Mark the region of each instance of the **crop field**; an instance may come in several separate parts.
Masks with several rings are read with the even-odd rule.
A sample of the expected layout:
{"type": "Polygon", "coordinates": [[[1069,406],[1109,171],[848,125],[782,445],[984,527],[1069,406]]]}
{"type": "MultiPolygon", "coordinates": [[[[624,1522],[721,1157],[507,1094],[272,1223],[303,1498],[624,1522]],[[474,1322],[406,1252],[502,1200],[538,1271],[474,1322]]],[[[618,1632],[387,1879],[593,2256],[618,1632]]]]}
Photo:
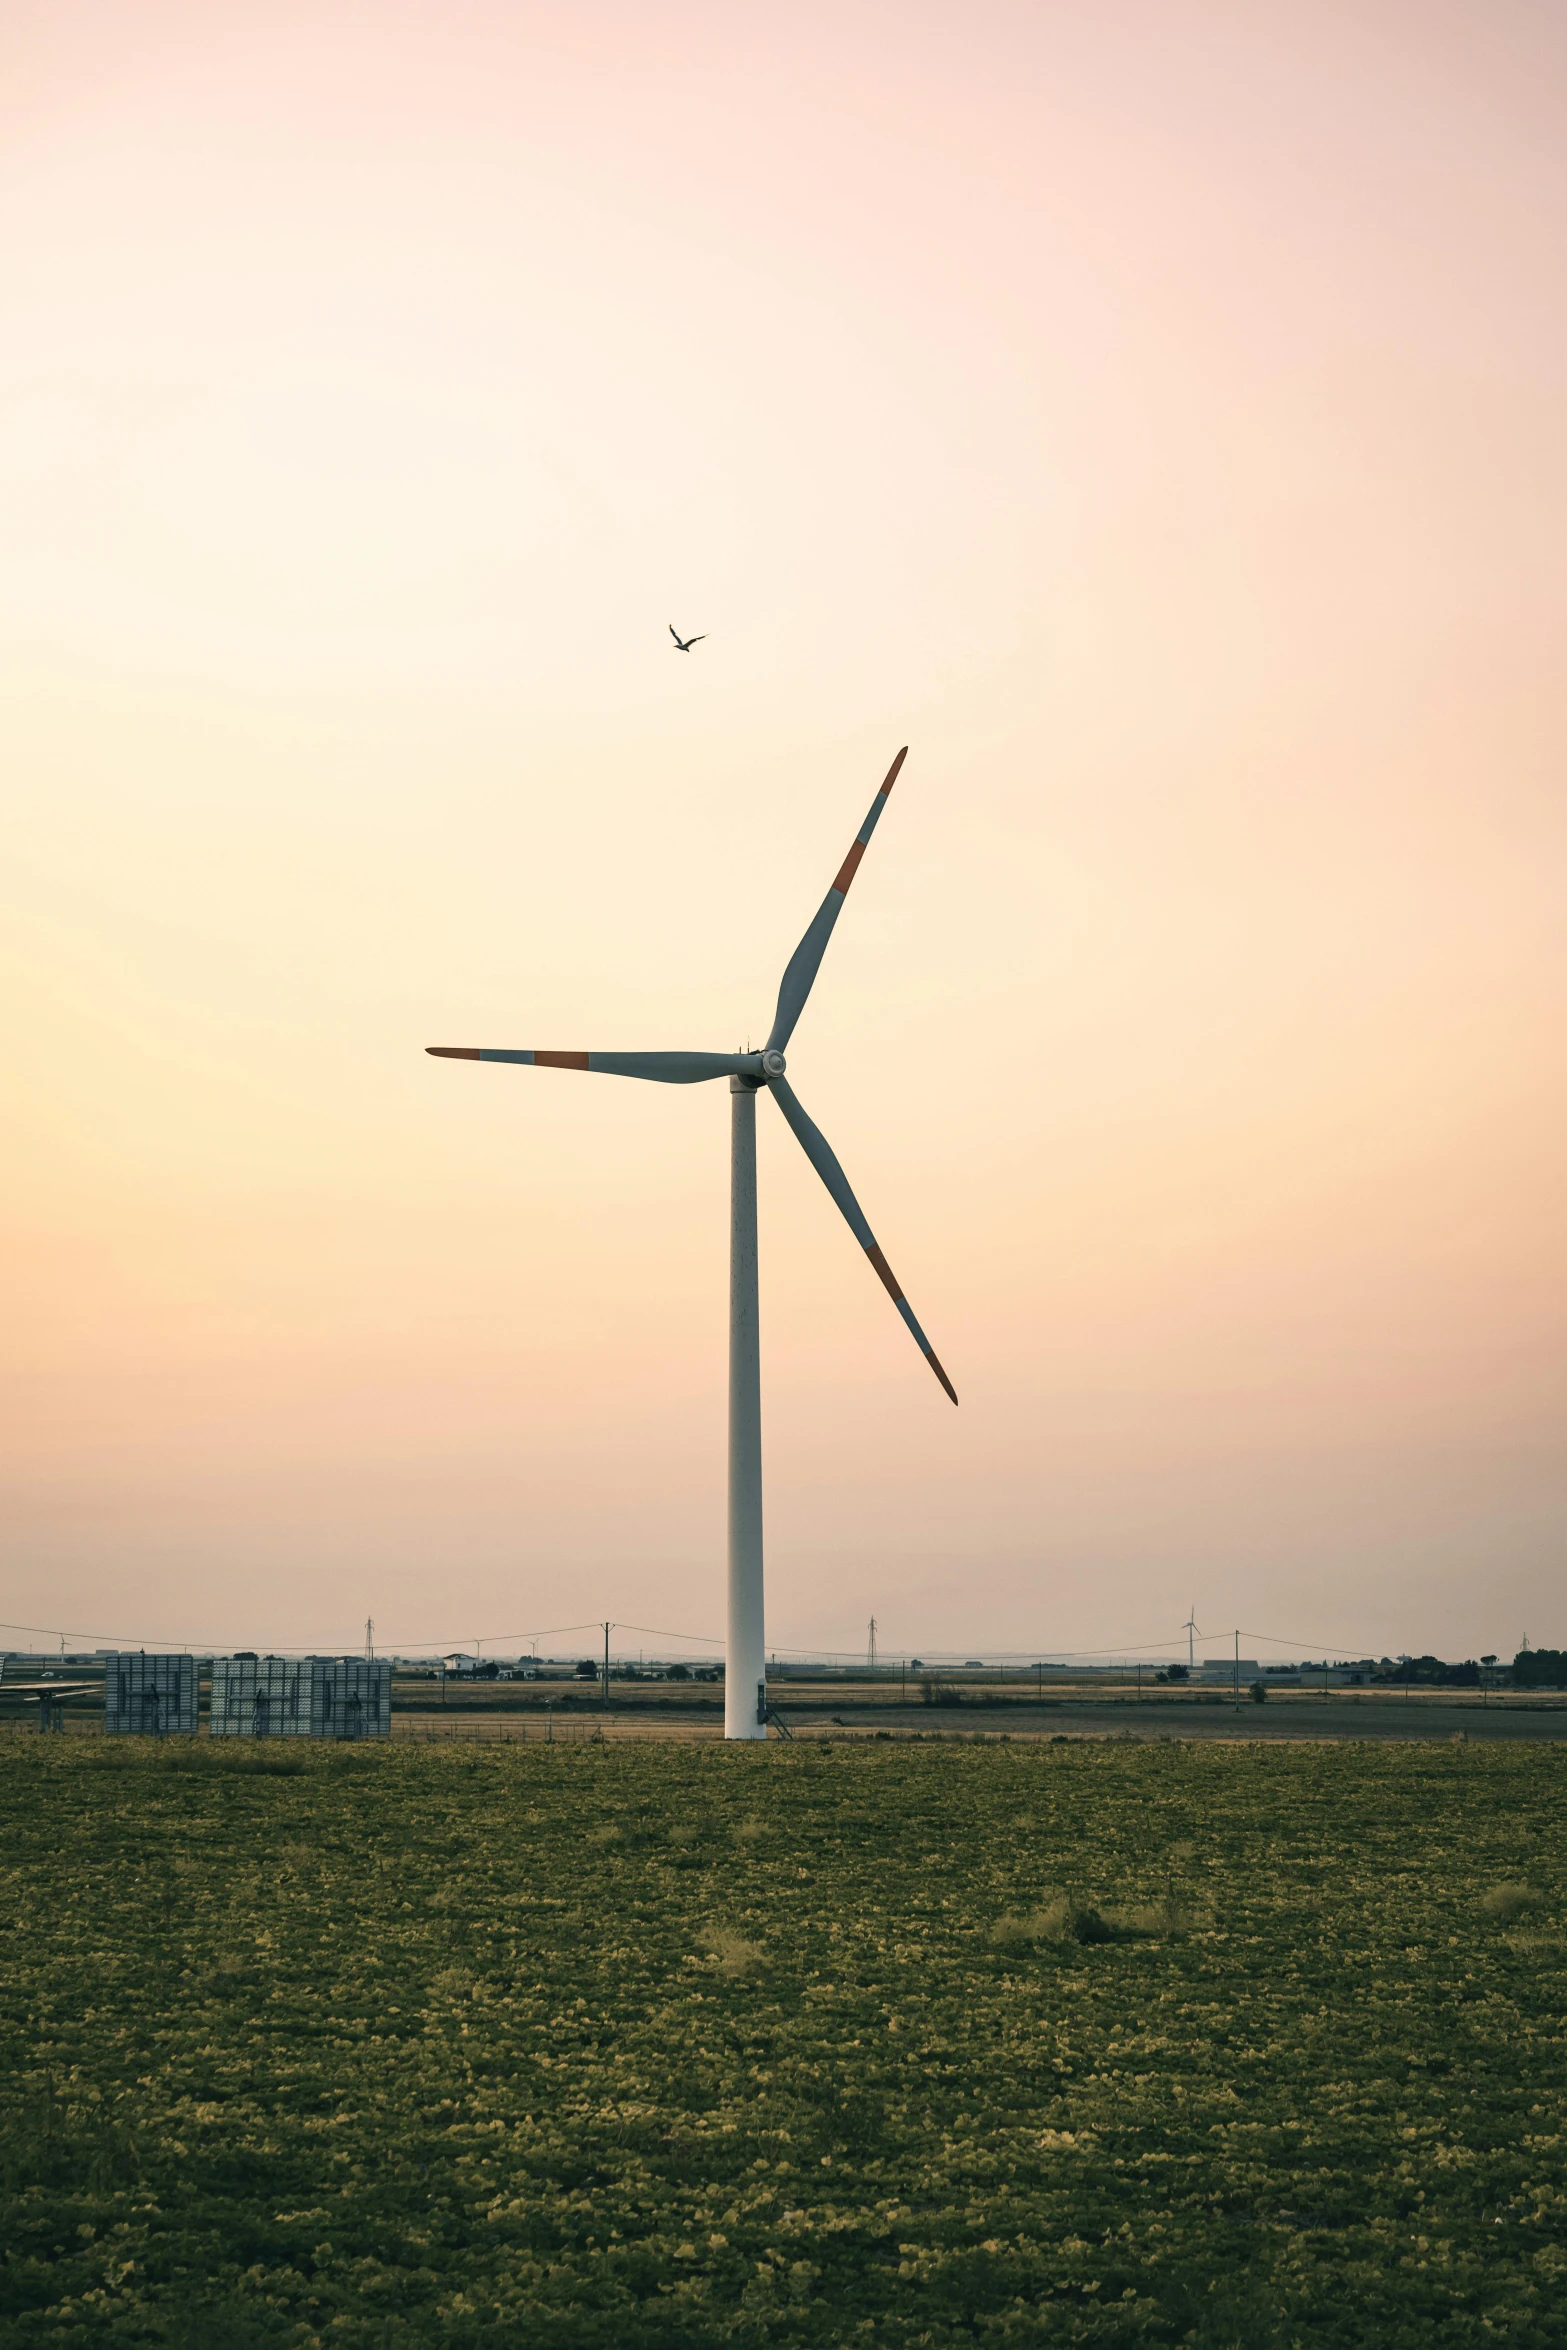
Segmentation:
{"type": "Polygon", "coordinates": [[[371,2345],[1172,2344],[1560,2345],[1567,2340],[1567,2056],[1563,2026],[1567,1759],[1558,1746],[1024,1742],[308,1747],[7,1736],[0,1743],[6,1880],[0,2133],[5,2209],[0,2341],[33,2344],[371,2345]]]}

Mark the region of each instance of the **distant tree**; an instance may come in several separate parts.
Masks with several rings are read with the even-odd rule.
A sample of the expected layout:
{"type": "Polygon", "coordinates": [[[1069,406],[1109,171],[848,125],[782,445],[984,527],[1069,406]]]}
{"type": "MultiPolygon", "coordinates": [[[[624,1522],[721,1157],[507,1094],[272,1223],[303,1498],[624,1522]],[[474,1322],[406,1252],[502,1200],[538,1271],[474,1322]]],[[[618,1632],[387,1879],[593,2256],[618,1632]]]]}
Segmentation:
{"type": "Polygon", "coordinates": [[[672,1681],[688,1681],[692,1678],[690,1669],[686,1664],[678,1662],[671,1665],[668,1669],[667,1678],[672,1681]]]}
{"type": "Polygon", "coordinates": [[[1567,1683],[1567,1651],[1544,1648],[1530,1648],[1519,1651],[1513,1662],[1511,1675],[1514,1687],[1560,1686],[1567,1683]]]}
{"type": "Polygon", "coordinates": [[[1419,1657],[1404,1657],[1396,1664],[1388,1663],[1376,1668],[1364,1659],[1354,1670],[1373,1681],[1401,1685],[1440,1684],[1446,1681],[1453,1670],[1442,1660],[1428,1653],[1419,1657]]]}
{"type": "Polygon", "coordinates": [[[578,1662],[575,1671],[576,1678],[588,1681],[597,1679],[599,1674],[599,1665],[594,1659],[583,1659],[578,1662]]]}
{"type": "Polygon", "coordinates": [[[1184,1682],[1188,1680],[1189,1676],[1188,1668],[1173,1662],[1166,1670],[1164,1677],[1171,1683],[1184,1682]]]}
{"type": "Polygon", "coordinates": [[[1253,1681],[1250,1685],[1249,1693],[1253,1703],[1262,1704],[1267,1701],[1269,1693],[1265,1683],[1261,1679],[1253,1681]]]}

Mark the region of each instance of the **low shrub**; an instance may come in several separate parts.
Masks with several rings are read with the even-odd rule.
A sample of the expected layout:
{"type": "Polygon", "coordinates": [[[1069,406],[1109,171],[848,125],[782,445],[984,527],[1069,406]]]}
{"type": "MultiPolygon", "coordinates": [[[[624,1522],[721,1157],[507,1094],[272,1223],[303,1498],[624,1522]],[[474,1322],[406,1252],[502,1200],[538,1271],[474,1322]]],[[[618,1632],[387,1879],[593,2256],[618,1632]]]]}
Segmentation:
{"type": "Polygon", "coordinates": [[[1480,1907],[1487,1915],[1506,1920],[1516,1916],[1539,1900],[1539,1896],[1530,1886],[1517,1882],[1504,1882],[1489,1889],[1481,1898],[1480,1907]]]}
{"type": "Polygon", "coordinates": [[[719,1974],[732,1978],[746,1974],[762,1963],[765,1953],[761,1945],[728,1927],[711,1930],[706,1943],[707,1954],[716,1960],[719,1974]]]}
{"type": "Polygon", "coordinates": [[[990,1939],[1000,1945],[1030,1941],[1060,1944],[1071,1942],[1087,1945],[1143,1938],[1172,1938],[1189,1933],[1197,1922],[1197,1912],[1188,1904],[1172,1895],[1151,1901],[1104,1908],[1056,1896],[1032,1912],[1002,1915],[991,1928],[990,1939]]]}
{"type": "Polygon", "coordinates": [[[1199,1922],[1198,1913],[1193,1905],[1175,1896],[1167,1896],[1146,1904],[1135,1905],[1112,1913],[1131,1934],[1155,1938],[1176,1938],[1192,1932],[1199,1922]]]}
{"type": "Polygon", "coordinates": [[[1026,1941],[1092,1944],[1117,1939],[1117,1929],[1098,1908],[1057,1896],[1032,1913],[1003,1916],[991,1930],[991,1939],[999,1943],[1026,1941]]]}

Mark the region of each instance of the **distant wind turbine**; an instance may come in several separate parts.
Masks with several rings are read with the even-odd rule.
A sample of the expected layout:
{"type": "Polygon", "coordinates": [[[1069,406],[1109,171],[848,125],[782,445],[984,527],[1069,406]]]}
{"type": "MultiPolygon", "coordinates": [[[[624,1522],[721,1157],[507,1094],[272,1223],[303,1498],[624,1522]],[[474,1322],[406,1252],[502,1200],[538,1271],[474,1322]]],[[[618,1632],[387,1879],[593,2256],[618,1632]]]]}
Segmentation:
{"type": "Polygon", "coordinates": [[[943,1389],[955,1405],[957,1394],[914,1316],[862,1212],[836,1157],[786,1081],[785,1049],[801,1016],[844,900],[907,753],[900,749],[823,903],[785,969],[770,1035],[761,1051],[729,1055],[704,1052],[607,1052],[441,1047],[425,1048],[434,1056],[588,1071],[673,1084],[691,1084],[728,1077],[731,1096],[731,1194],[728,1593],[725,1704],[726,1739],[764,1739],[767,1716],[763,1588],[763,1540],[756,1202],[755,1099],[767,1089],[858,1240],[943,1389]]]}
{"type": "Polygon", "coordinates": [[[686,639],[682,639],[672,624],[669,624],[669,631],[675,642],[675,648],[687,653],[696,642],[705,641],[705,632],[686,639]]]}
{"type": "Polygon", "coordinates": [[[1201,1631],[1195,1622],[1194,1602],[1192,1604],[1188,1618],[1181,1628],[1188,1629],[1189,1653],[1189,1674],[1194,1668],[1194,1654],[1193,1637],[1201,1631]]]}

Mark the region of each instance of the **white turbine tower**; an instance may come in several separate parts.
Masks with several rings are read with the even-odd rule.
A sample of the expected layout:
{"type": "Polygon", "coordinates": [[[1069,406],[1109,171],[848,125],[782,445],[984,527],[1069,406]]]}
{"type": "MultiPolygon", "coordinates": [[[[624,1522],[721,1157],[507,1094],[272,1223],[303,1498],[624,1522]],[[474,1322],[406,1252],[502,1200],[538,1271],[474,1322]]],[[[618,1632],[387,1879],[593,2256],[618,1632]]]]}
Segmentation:
{"type": "Polygon", "coordinates": [[[1201,1631],[1195,1622],[1194,1602],[1192,1604],[1188,1618],[1181,1628],[1188,1630],[1189,1652],[1189,1675],[1194,1669],[1194,1635],[1201,1631]]]}
{"type": "Polygon", "coordinates": [[[766,1737],[766,1700],[763,1583],[763,1534],[756,1205],[755,1100],[759,1090],[769,1091],[875,1269],[948,1397],[956,1405],[957,1395],[902,1293],[831,1149],[786,1082],[785,1050],[802,1013],[850,884],[906,756],[906,747],[898,753],[831,887],[784,972],[771,1031],[762,1050],[750,1053],[549,1051],[538,1049],[427,1047],[437,1057],[556,1067],[684,1085],[728,1077],[731,1091],[731,1200],[728,1565],[725,1738],[754,1740],[766,1737]]]}

